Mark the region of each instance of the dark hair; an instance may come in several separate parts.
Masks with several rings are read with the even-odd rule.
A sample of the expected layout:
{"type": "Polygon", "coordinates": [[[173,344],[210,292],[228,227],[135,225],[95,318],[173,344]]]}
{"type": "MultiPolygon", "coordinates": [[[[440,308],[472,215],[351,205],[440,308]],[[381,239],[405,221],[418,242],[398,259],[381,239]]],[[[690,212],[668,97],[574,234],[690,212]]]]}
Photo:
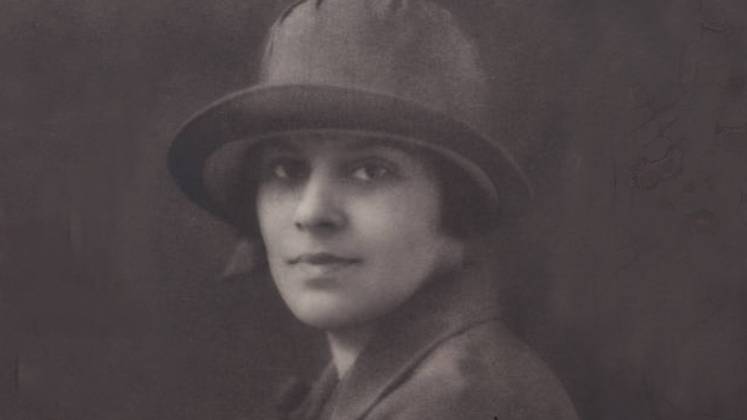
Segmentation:
{"type": "Polygon", "coordinates": [[[485,192],[480,188],[475,180],[463,169],[439,154],[426,150],[424,157],[427,164],[431,167],[441,191],[441,227],[446,234],[458,239],[468,239],[483,235],[492,231],[497,227],[500,215],[498,210],[491,206],[485,192]]]}
{"type": "MultiPolygon", "coordinates": [[[[492,232],[498,225],[500,215],[495,206],[491,206],[485,193],[465,170],[438,153],[421,147],[413,146],[397,142],[395,146],[423,159],[429,169],[434,174],[441,193],[441,227],[444,233],[454,238],[466,240],[492,232]]],[[[241,235],[250,238],[258,238],[260,234],[257,218],[255,201],[259,180],[259,175],[256,170],[258,157],[262,154],[257,152],[257,147],[253,147],[245,158],[244,180],[235,184],[234,194],[239,194],[240,199],[234,202],[242,203],[234,209],[235,213],[231,219],[241,235]]]]}

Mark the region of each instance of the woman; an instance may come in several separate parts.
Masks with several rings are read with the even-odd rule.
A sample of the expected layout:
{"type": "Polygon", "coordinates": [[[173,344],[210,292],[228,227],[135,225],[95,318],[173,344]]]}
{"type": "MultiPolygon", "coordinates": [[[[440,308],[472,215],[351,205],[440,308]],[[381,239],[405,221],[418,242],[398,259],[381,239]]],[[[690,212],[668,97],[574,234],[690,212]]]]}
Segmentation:
{"type": "Polygon", "coordinates": [[[170,169],[187,196],[236,228],[258,246],[260,257],[287,306],[299,320],[326,333],[332,361],[309,392],[297,392],[283,403],[281,417],[295,419],[576,419],[575,411],[563,388],[547,367],[503,326],[498,315],[495,292],[497,281],[481,259],[477,244],[523,209],[531,192],[525,177],[502,146],[480,134],[488,122],[486,99],[487,84],[474,47],[448,12],[426,0],[303,0],[281,15],[270,34],[258,84],[216,102],[193,118],[179,132],[170,150],[170,169]]]}

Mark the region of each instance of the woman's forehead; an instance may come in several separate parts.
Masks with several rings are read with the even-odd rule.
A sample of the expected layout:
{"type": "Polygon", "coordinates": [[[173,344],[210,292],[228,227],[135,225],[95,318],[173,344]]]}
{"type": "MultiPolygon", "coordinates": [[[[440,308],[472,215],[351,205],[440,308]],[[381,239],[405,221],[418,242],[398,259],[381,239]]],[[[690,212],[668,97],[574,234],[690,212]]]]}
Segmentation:
{"type": "Polygon", "coordinates": [[[381,135],[363,133],[339,131],[319,132],[311,131],[307,132],[298,132],[286,133],[265,141],[264,148],[270,151],[304,152],[322,150],[328,150],[338,152],[362,152],[380,149],[387,149],[406,154],[412,157],[418,157],[423,154],[418,152],[418,148],[402,141],[381,135]]]}

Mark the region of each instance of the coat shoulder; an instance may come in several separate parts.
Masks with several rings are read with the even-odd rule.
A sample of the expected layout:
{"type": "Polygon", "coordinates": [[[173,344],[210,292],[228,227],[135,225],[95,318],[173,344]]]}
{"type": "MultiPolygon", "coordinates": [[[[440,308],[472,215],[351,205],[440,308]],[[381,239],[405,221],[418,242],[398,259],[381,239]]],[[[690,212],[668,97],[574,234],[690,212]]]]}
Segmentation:
{"type": "Polygon", "coordinates": [[[430,350],[377,406],[370,418],[417,419],[425,418],[432,419],[471,418],[480,419],[517,419],[534,420],[547,419],[574,420],[578,418],[572,403],[561,383],[548,367],[531,348],[517,338],[498,321],[492,321],[479,324],[448,338],[430,350]]]}

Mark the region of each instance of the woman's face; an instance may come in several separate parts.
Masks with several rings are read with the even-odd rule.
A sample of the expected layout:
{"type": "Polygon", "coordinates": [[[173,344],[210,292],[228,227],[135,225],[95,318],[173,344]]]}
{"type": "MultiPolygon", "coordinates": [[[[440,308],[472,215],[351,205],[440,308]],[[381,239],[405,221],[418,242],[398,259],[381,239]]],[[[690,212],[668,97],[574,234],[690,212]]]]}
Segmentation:
{"type": "Polygon", "coordinates": [[[261,159],[261,174],[256,202],[260,231],[266,248],[270,271],[279,293],[295,316],[309,325],[328,330],[368,323],[398,307],[418,290],[435,270],[458,263],[462,252],[461,242],[442,233],[440,227],[440,192],[433,173],[421,158],[389,144],[359,135],[339,133],[307,134],[289,136],[264,147],[261,159]]]}

